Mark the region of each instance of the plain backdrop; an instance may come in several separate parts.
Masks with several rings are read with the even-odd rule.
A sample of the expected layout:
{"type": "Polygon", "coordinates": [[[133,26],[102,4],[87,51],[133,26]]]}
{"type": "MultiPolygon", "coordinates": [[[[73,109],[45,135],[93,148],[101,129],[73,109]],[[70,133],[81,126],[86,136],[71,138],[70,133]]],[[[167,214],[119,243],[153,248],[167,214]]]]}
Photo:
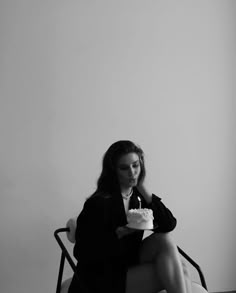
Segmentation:
{"type": "Polygon", "coordinates": [[[1,0],[0,5],[0,223],[0,293],[55,293],[60,251],[52,235],[55,229],[64,226],[69,217],[78,215],[86,198],[94,191],[101,168],[101,159],[110,144],[119,139],[130,139],[141,145],[146,155],[147,179],[154,193],[160,196],[178,219],[178,225],[174,234],[177,243],[199,263],[205,275],[210,292],[236,289],[235,273],[236,269],[235,190],[235,151],[236,147],[235,120],[235,60],[236,6],[233,0],[186,1],[92,0],[63,1],[1,0]]]}

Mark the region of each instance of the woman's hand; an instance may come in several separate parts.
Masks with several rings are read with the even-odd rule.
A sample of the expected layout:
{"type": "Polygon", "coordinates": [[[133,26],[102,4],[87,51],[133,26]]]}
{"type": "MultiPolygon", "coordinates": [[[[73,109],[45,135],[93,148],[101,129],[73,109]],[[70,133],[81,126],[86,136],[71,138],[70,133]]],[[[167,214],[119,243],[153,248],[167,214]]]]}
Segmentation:
{"type": "Polygon", "coordinates": [[[116,229],[116,233],[119,239],[120,239],[127,235],[137,232],[137,230],[130,228],[126,226],[121,226],[123,227],[119,227],[116,229]]]}

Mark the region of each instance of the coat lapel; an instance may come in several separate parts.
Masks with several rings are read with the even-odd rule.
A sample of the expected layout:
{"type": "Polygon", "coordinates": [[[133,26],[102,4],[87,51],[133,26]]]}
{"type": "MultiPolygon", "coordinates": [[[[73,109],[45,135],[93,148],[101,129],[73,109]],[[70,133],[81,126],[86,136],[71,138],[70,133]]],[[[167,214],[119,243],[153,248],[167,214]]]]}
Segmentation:
{"type": "MultiPolygon", "coordinates": [[[[118,192],[116,192],[112,194],[111,199],[111,210],[112,226],[115,228],[127,225],[127,220],[125,211],[122,197],[120,193],[118,192]]],[[[139,194],[135,188],[132,196],[131,196],[129,205],[129,209],[135,209],[139,208],[139,202],[137,196],[139,196],[139,194]]]]}
{"type": "Polygon", "coordinates": [[[122,197],[119,192],[115,192],[117,193],[112,194],[112,204],[111,208],[112,212],[112,217],[113,227],[119,227],[123,226],[127,224],[126,214],[125,211],[122,197]]]}
{"type": "Polygon", "coordinates": [[[129,205],[129,209],[138,209],[139,207],[139,202],[137,197],[138,195],[135,189],[134,190],[133,195],[131,197],[129,205]]]}

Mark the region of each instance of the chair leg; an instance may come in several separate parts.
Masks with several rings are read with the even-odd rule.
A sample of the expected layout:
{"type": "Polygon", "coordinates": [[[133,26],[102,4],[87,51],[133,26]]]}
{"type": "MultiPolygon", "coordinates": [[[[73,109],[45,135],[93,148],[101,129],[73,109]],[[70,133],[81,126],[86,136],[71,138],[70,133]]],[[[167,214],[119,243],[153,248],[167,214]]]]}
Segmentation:
{"type": "Polygon", "coordinates": [[[56,293],[60,293],[61,289],[62,278],[63,274],[65,260],[65,256],[62,251],[61,256],[59,271],[57,285],[56,293]]]}

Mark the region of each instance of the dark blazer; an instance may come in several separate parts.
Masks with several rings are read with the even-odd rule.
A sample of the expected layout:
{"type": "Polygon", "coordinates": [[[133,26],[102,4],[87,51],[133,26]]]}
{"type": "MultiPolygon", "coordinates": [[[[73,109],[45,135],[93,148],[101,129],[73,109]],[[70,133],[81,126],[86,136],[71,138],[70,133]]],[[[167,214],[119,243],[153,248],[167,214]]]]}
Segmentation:
{"type": "MultiPolygon", "coordinates": [[[[127,224],[126,215],[122,198],[120,193],[114,193],[109,195],[105,194],[96,194],[86,200],[82,211],[77,219],[76,239],[76,243],[74,247],[74,255],[77,260],[77,269],[79,276],[88,289],[87,293],[125,293],[126,273],[129,266],[138,263],[138,252],[143,236],[143,231],[138,231],[122,238],[118,240],[116,229],[127,224]]],[[[155,222],[158,226],[154,231],[155,233],[172,231],[176,225],[176,220],[168,208],[162,202],[160,198],[153,194],[152,197],[152,203],[148,205],[136,187],[130,200],[129,209],[139,207],[138,195],[141,199],[142,203],[142,208],[152,208],[155,222]]],[[[74,275],[69,289],[69,293],[73,293],[77,292],[84,293],[84,290],[79,290],[81,284],[74,275]]]]}

